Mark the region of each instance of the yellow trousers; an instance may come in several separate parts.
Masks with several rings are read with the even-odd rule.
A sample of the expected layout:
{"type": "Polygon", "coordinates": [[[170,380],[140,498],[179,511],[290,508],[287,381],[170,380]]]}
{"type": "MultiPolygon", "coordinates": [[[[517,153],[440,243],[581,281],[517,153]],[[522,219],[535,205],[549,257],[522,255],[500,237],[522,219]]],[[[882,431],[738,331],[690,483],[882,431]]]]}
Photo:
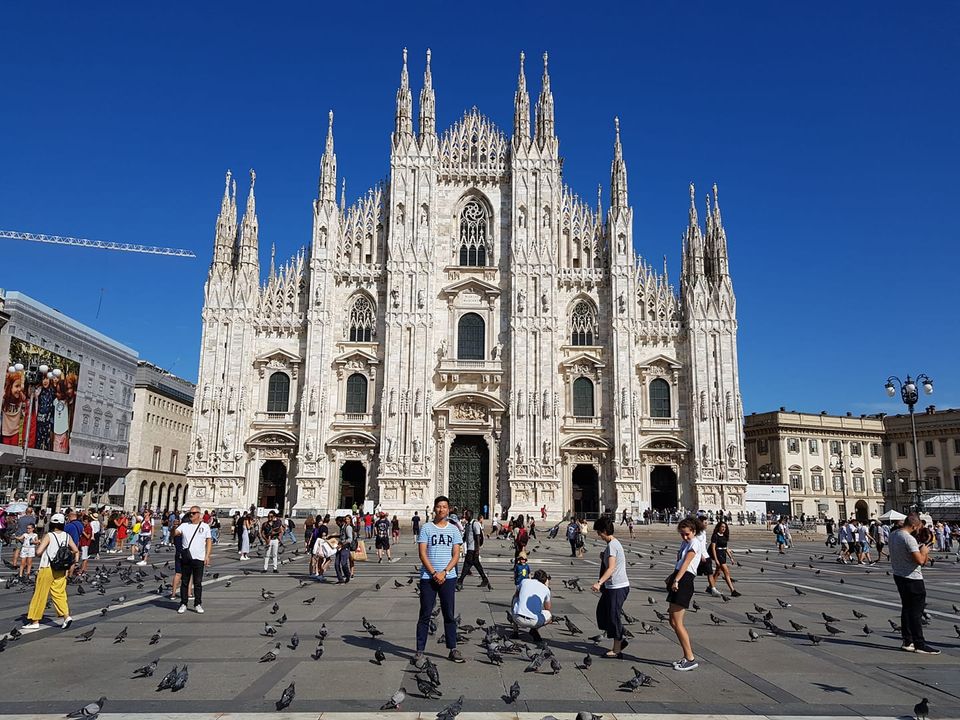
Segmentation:
{"type": "Polygon", "coordinates": [[[48,597],[50,596],[59,617],[65,617],[69,615],[67,596],[67,571],[54,571],[49,567],[44,567],[39,569],[36,577],[34,594],[27,612],[27,618],[30,622],[39,621],[43,618],[44,612],[48,597]]]}

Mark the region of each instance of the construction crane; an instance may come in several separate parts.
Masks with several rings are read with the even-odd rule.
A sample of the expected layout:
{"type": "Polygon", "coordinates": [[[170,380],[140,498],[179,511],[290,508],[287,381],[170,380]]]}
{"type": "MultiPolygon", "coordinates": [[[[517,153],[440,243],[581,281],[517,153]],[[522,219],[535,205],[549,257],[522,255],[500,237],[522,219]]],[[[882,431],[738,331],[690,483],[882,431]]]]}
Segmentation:
{"type": "Polygon", "coordinates": [[[70,237],[4,230],[0,230],[0,238],[29,241],[89,248],[141,253],[190,258],[197,257],[193,252],[185,249],[157,247],[135,244],[119,243],[70,237]]]}

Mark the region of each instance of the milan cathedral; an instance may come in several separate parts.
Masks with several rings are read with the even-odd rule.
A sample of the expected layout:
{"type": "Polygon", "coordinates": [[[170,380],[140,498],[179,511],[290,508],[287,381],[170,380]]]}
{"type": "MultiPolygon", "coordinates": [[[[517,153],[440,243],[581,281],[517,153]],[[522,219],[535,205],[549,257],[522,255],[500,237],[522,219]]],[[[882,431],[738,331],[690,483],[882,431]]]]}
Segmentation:
{"type": "Polygon", "coordinates": [[[545,505],[551,516],[673,508],[742,510],[746,482],[737,355],[737,321],[725,233],[716,191],[707,200],[701,229],[692,185],[678,294],[667,277],[636,254],[619,122],[615,122],[608,209],[586,203],[563,183],[546,53],[538,99],[532,109],[521,55],[510,137],[474,108],[438,135],[429,50],[416,115],[404,51],[390,150],[389,178],[349,206],[339,198],[332,111],[320,168],[311,242],[296,255],[262,279],[253,171],[243,216],[238,212],[235,183],[228,172],[204,297],[201,360],[189,465],[191,504],[224,509],[255,505],[303,515],[373,502],[404,518],[446,493],[461,511],[531,513],[545,505]]]}

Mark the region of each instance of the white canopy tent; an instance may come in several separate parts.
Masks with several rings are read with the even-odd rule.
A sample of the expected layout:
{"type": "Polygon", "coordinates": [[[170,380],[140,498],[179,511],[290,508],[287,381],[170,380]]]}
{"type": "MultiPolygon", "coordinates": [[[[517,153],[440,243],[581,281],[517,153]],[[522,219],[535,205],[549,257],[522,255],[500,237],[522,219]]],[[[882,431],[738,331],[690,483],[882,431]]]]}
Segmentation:
{"type": "Polygon", "coordinates": [[[891,509],[879,517],[879,520],[884,521],[890,521],[890,522],[903,520],[907,516],[895,510],[891,509]]]}

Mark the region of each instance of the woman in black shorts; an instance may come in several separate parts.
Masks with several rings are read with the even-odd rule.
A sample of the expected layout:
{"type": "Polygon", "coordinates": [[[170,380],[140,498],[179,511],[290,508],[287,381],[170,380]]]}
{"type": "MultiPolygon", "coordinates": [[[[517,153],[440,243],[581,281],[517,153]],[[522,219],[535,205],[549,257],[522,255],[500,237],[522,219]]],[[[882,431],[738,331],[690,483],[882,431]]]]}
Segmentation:
{"type": "Polygon", "coordinates": [[[727,523],[721,519],[714,528],[709,547],[709,555],[713,559],[715,566],[714,572],[708,577],[709,587],[708,592],[713,595],[720,595],[716,587],[717,578],[722,574],[733,598],[741,595],[734,587],[729,568],[729,561],[734,559],[732,551],[728,550],[729,530],[727,523]]]}
{"type": "Polygon", "coordinates": [[[697,668],[698,664],[693,653],[689,635],[684,625],[684,613],[689,608],[694,592],[694,579],[701,559],[706,552],[697,536],[704,528],[702,521],[691,518],[685,518],[678,523],[677,529],[682,541],[679,551],[674,573],[667,580],[670,625],[674,629],[684,654],[682,659],[673,663],[673,669],[680,671],[688,671],[697,668]]]}

